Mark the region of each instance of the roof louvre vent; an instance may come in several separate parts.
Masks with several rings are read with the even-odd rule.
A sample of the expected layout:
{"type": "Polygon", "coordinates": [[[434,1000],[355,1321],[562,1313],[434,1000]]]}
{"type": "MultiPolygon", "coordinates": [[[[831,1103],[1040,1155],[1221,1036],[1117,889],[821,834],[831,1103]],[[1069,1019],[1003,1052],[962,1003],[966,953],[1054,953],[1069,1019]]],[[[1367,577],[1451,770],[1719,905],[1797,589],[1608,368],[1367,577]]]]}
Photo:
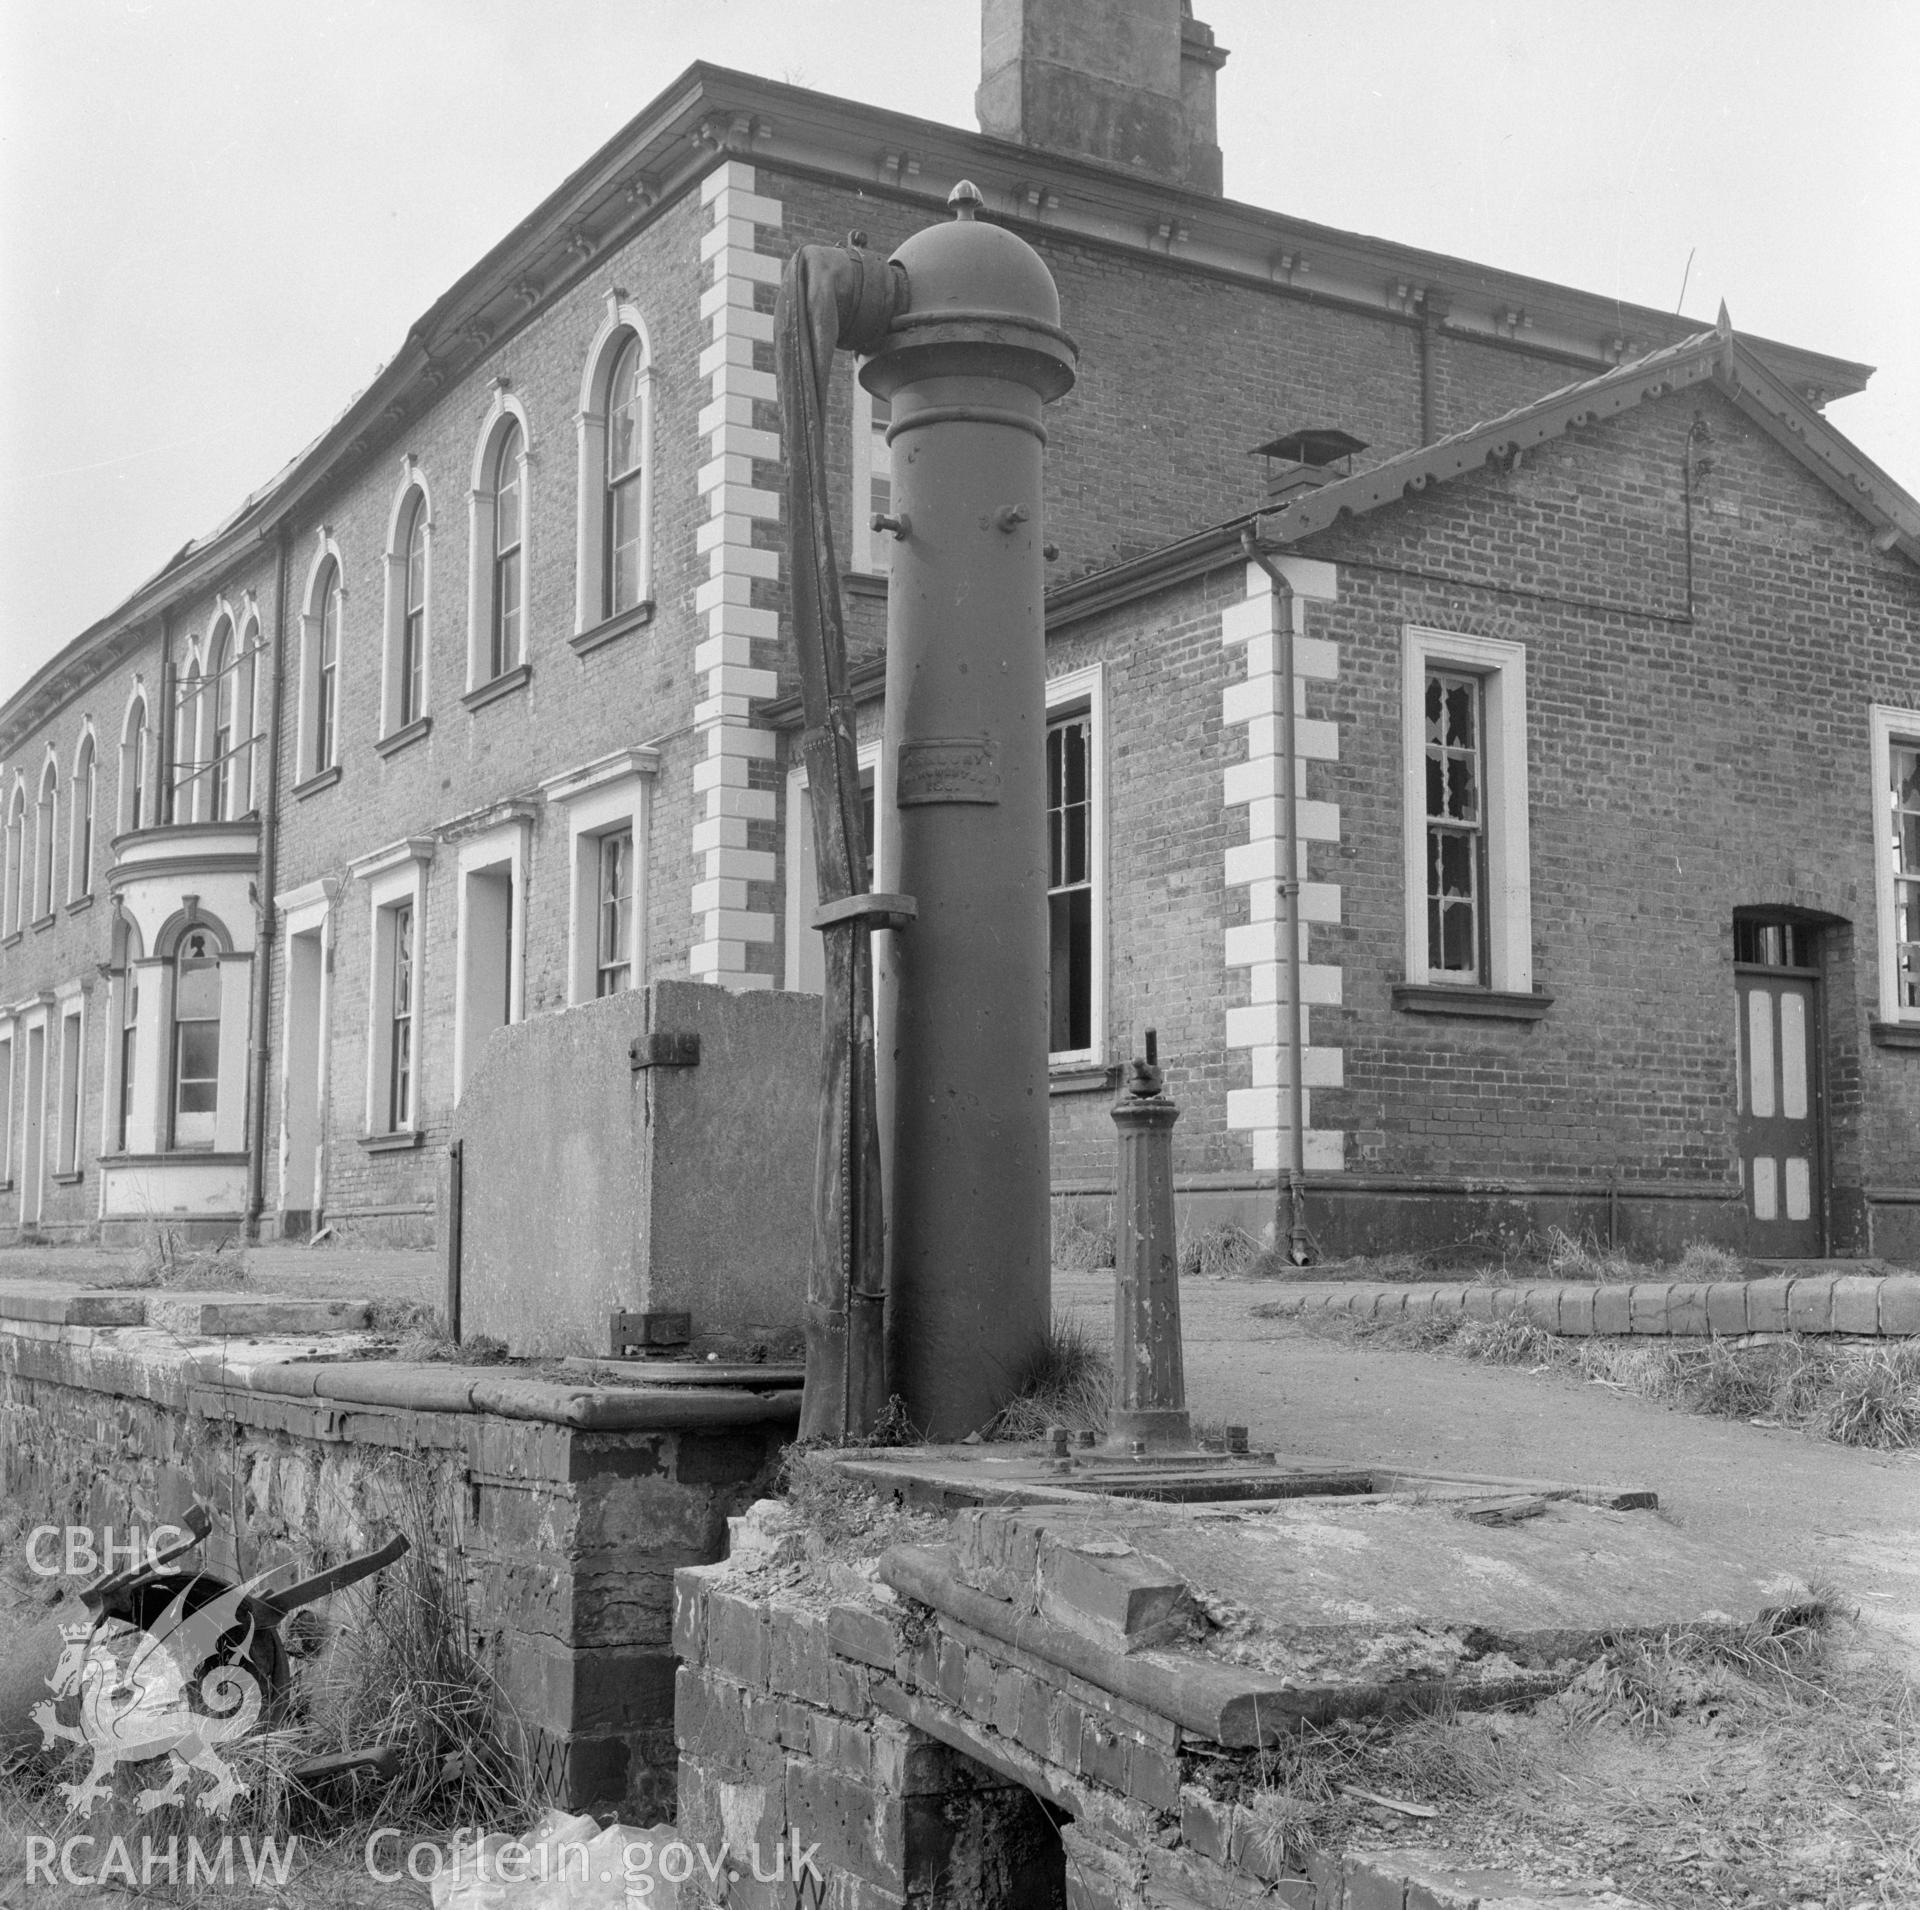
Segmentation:
{"type": "Polygon", "coordinates": [[[1351,475],[1353,457],[1368,448],[1365,443],[1340,430],[1326,426],[1294,430],[1254,448],[1250,454],[1264,459],[1268,497],[1272,501],[1282,501],[1303,490],[1310,490],[1351,475]]]}

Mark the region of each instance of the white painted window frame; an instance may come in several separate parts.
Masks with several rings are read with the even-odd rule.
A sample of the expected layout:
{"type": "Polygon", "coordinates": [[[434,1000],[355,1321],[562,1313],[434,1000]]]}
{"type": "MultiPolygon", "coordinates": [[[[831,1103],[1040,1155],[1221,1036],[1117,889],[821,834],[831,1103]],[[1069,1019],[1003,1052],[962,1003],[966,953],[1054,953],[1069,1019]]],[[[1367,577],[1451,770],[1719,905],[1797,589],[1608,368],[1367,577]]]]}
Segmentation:
{"type": "Polygon", "coordinates": [[[1888,849],[1889,805],[1892,785],[1891,757],[1894,744],[1920,748],[1920,709],[1874,704],[1869,707],[1869,733],[1871,776],[1871,842],[1876,911],[1876,954],[1880,1020],[1889,1023],[1920,1024],[1920,1008],[1902,1007],[1897,998],[1894,873],[1888,849]]]}
{"type": "Polygon", "coordinates": [[[1046,710],[1048,726],[1084,703],[1090,719],[1090,829],[1089,860],[1092,894],[1091,1044],[1082,1049],[1049,1052],[1050,1068],[1071,1069],[1105,1065],[1108,1047],[1109,960],[1108,956],[1109,856],[1107,683],[1105,662],[1097,662],[1049,679],[1046,686],[1046,710]]]}
{"type": "MultiPolygon", "coordinates": [[[[338,880],[325,877],[274,897],[279,916],[281,948],[291,951],[294,939],[307,934],[319,935],[320,975],[315,1017],[316,1078],[314,1082],[316,1136],[312,1211],[319,1212],[324,1205],[327,1141],[324,1115],[330,1078],[334,921],[333,906],[338,880]]],[[[280,1118],[278,1152],[280,1209],[286,1210],[291,1161],[291,1099],[298,1085],[292,1076],[294,1044],[284,1025],[280,1042],[280,1118]]]]}
{"type": "Polygon", "coordinates": [[[142,679],[137,677],[124,712],[118,754],[119,770],[116,791],[115,834],[127,833],[132,827],[134,815],[134,795],[138,788],[141,827],[149,827],[153,821],[153,792],[149,786],[152,764],[157,752],[153,749],[152,706],[142,679]],[[142,721],[136,729],[134,719],[137,711],[142,721]]]}
{"type": "Polygon", "coordinates": [[[1533,990],[1527,735],[1526,650],[1524,644],[1410,623],[1403,628],[1403,809],[1405,932],[1405,974],[1410,984],[1525,995],[1533,990]],[[1487,869],[1485,919],[1488,954],[1488,981],[1429,968],[1427,956],[1424,698],[1426,673],[1433,666],[1474,674],[1482,681],[1487,869]]]}
{"type": "MultiPolygon", "coordinates": [[[[487,1033],[499,1026],[516,1024],[525,1018],[525,959],[531,822],[519,816],[460,843],[457,866],[454,1041],[454,1098],[457,1103],[479,1048],[469,1057],[469,1034],[476,1016],[472,999],[474,956],[470,913],[474,880],[505,872],[509,888],[507,1012],[506,1023],[488,1022],[487,1033]]],[[[415,1013],[421,1000],[418,979],[419,941],[416,929],[415,960],[415,1013]]],[[[415,1034],[416,1067],[419,1045],[417,1026],[415,1034]]]]}
{"type": "Polygon", "coordinates": [[[503,382],[497,383],[477,441],[469,492],[469,606],[466,687],[469,694],[527,664],[531,653],[531,583],[534,549],[533,531],[534,439],[525,407],[503,382]],[[516,422],[521,434],[521,503],[519,639],[519,655],[505,662],[498,676],[488,674],[495,599],[495,495],[492,469],[504,430],[516,422]]]}
{"type": "Polygon", "coordinates": [[[427,1069],[424,1027],[427,878],[433,851],[432,839],[408,838],[374,853],[352,867],[366,887],[369,913],[369,974],[365,1096],[362,1131],[364,1138],[421,1131],[427,1069]],[[408,1127],[395,1129],[385,1125],[392,1038],[392,963],[395,910],[407,903],[413,908],[414,936],[412,981],[414,989],[411,1116],[408,1127]]]}
{"type": "Polygon", "coordinates": [[[641,747],[625,750],[547,780],[541,793],[566,809],[569,871],[567,997],[569,1007],[596,1000],[597,966],[598,846],[601,836],[631,827],[634,847],[634,887],[630,949],[630,988],[644,987],[648,979],[648,914],[650,891],[650,825],[658,755],[653,749],[641,747]]]}
{"type": "Polygon", "coordinates": [[[432,492],[413,455],[403,458],[403,473],[389,518],[385,542],[383,630],[379,735],[384,739],[401,727],[402,658],[407,604],[408,558],[405,537],[412,499],[417,495],[422,503],[425,556],[421,628],[422,658],[420,709],[408,721],[413,722],[430,710],[432,690],[432,642],[435,564],[434,559],[435,528],[432,492]]]}
{"type": "Polygon", "coordinates": [[[330,527],[322,524],[315,532],[315,546],[302,596],[296,772],[296,783],[303,783],[340,764],[342,739],[341,707],[347,664],[346,627],[350,601],[346,570],[330,527]],[[340,598],[340,635],[336,660],[333,717],[333,748],[328,762],[319,761],[319,691],[321,619],[320,587],[330,561],[335,567],[340,598]]]}
{"type": "MultiPolygon", "coordinates": [[[[810,916],[818,901],[817,868],[813,861],[813,824],[806,764],[797,761],[788,772],[786,796],[785,867],[787,874],[784,949],[784,986],[786,990],[819,994],[824,990],[824,943],[821,932],[811,927],[810,916]],[[812,871],[813,880],[803,889],[797,878],[803,867],[812,871]]],[[[858,746],[858,769],[873,772],[875,791],[875,841],[870,847],[870,889],[883,892],[887,885],[882,874],[891,846],[891,816],[881,794],[887,786],[881,771],[883,743],[876,737],[858,746]]]]}
{"type": "Polygon", "coordinates": [[[576,591],[574,635],[582,635],[615,618],[631,616],[654,599],[654,507],[655,503],[654,434],[656,371],[648,327],[639,308],[616,288],[608,293],[606,314],[587,352],[576,417],[577,477],[576,591]],[[639,597],[635,606],[610,614],[604,611],[607,581],[606,468],[608,382],[615,361],[629,334],[638,337],[641,355],[640,491],[641,537],[639,597]]]}
{"type": "Polygon", "coordinates": [[[79,981],[63,984],[57,992],[57,1027],[58,1075],[53,1108],[54,1121],[53,1148],[56,1174],[67,1175],[79,1172],[84,1143],[83,1134],[87,1029],[85,993],[79,981]],[[75,1023],[71,1073],[69,1069],[68,1022],[75,1023]]]}
{"type": "Polygon", "coordinates": [[[91,719],[84,721],[75,750],[73,768],[69,780],[67,901],[71,904],[92,893],[94,866],[98,856],[99,808],[98,744],[91,719]]]}
{"type": "Polygon", "coordinates": [[[889,550],[892,534],[872,529],[871,481],[873,476],[874,397],[859,380],[857,362],[852,383],[852,489],[850,519],[851,532],[850,559],[853,572],[885,576],[890,572],[889,550]]]}
{"type": "Polygon", "coordinates": [[[15,1134],[14,1101],[19,1082],[15,1069],[16,1059],[20,1051],[17,1020],[13,1015],[0,1016],[0,1077],[0,1191],[10,1190],[14,1183],[13,1152],[15,1134]]]}

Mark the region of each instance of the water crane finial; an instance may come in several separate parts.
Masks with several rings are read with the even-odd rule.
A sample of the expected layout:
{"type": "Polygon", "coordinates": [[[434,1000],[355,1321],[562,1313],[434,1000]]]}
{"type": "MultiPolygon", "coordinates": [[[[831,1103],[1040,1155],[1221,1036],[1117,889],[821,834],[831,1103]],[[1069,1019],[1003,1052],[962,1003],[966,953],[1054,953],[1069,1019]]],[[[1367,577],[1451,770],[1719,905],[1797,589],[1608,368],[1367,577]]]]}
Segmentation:
{"type": "Polygon", "coordinates": [[[979,188],[971,180],[963,179],[957,183],[948,196],[947,203],[959,220],[973,220],[984,203],[984,197],[979,188]]]}

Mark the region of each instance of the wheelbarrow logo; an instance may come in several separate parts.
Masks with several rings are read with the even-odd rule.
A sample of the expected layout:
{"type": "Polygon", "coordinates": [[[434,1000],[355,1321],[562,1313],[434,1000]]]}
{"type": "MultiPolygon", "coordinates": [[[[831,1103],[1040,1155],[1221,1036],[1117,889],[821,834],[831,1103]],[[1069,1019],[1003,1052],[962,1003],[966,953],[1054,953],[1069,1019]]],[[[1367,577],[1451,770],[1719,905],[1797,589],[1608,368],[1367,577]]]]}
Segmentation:
{"type": "MultiPolygon", "coordinates": [[[[167,1781],[139,1790],[135,1804],[142,1815],[181,1798],[195,1771],[210,1781],[195,1799],[200,1812],[222,1819],[249,1790],[221,1752],[246,1737],[283,1699],[288,1681],[287,1652],[277,1629],[291,1611],[381,1569],[408,1549],[404,1538],[278,1592],[264,1589],[283,1567],[272,1568],[240,1586],[228,1586],[202,1573],[170,1573],[163,1568],[206,1538],[212,1524],[202,1508],[188,1517],[185,1542],[146,1566],[104,1577],[82,1594],[93,1622],[62,1626],[63,1650],[46,1682],[54,1697],[32,1708],[46,1748],[65,1741],[86,1747],[93,1762],[83,1778],[60,1787],[75,1813],[88,1817],[120,1765],[168,1759],[167,1781]],[[78,1719],[70,1724],[60,1714],[63,1700],[78,1719]]],[[[318,1761],[328,1767],[374,1761],[370,1755],[318,1761]]]]}
{"type": "Polygon", "coordinates": [[[198,1809],[223,1819],[246,1790],[220,1752],[255,1728],[265,1707],[260,1682],[244,1661],[256,1627],[240,1618],[241,1606],[271,1574],[220,1594],[188,1616],[185,1585],[148,1630],[107,1616],[91,1624],[62,1626],[64,1648],[48,1684],[55,1697],[33,1709],[47,1747],[63,1740],[86,1745],[93,1765],[80,1781],[60,1786],[74,1811],[88,1816],[120,1763],[138,1763],[164,1755],[172,1768],[166,1783],[140,1790],[136,1806],[142,1814],[179,1799],[194,1770],[213,1781],[197,1796],[198,1809]],[[78,1724],[64,1724],[57,1715],[57,1700],[78,1697],[78,1724]],[[242,1633],[238,1647],[223,1651],[222,1639],[238,1624],[242,1633]]]}

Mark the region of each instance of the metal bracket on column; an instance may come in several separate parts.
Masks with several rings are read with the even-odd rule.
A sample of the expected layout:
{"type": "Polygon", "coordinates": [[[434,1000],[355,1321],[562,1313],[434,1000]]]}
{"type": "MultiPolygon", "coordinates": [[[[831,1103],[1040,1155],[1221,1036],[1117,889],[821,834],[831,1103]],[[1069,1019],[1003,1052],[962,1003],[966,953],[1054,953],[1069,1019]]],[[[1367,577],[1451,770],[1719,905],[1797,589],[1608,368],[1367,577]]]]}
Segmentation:
{"type": "Polygon", "coordinates": [[[697,1033],[671,1033],[655,1032],[635,1037],[630,1044],[630,1067],[636,1072],[658,1067],[696,1067],[700,1060],[700,1039],[697,1033]]]}
{"type": "Polygon", "coordinates": [[[810,919],[812,928],[823,929],[848,920],[869,919],[875,927],[899,930],[906,928],[917,918],[917,904],[914,898],[902,894],[873,892],[845,897],[816,907],[810,919]]]}

